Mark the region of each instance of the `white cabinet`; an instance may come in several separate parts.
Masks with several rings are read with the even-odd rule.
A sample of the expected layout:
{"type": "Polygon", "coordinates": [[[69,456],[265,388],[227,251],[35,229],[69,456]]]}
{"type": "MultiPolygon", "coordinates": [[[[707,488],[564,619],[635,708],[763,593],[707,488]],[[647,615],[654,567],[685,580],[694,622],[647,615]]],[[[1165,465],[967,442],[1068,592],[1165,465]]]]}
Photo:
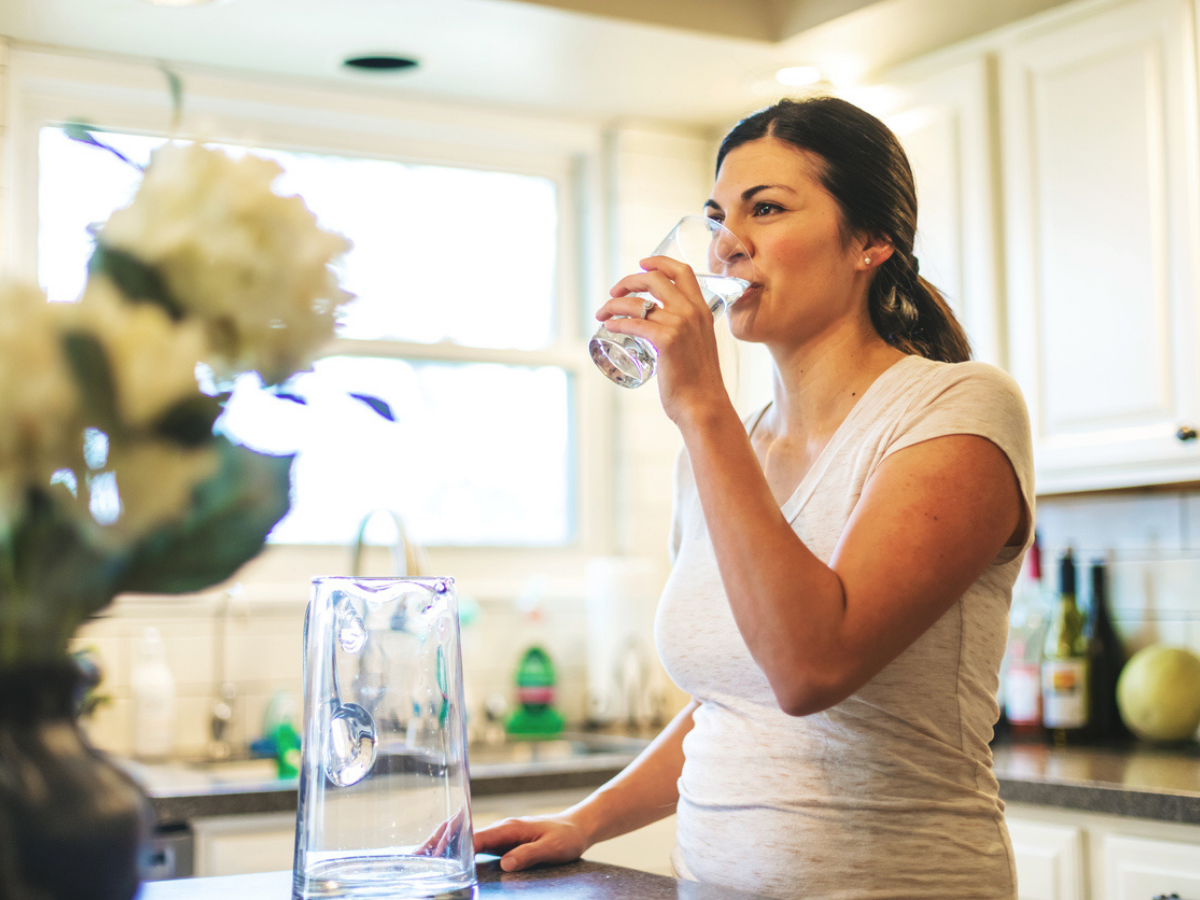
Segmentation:
{"type": "Polygon", "coordinates": [[[991,60],[978,58],[894,72],[876,105],[864,100],[897,134],[912,165],[918,200],[918,231],[915,249],[923,276],[941,290],[970,337],[975,358],[1000,365],[1005,361],[999,300],[993,138],[990,109],[991,60]]]}
{"type": "Polygon", "coordinates": [[[1200,478],[1200,440],[1176,437],[1181,428],[1200,429],[1200,355],[1197,351],[1197,105],[1191,4],[1185,0],[1137,0],[1127,3],[1086,5],[1049,27],[1013,33],[999,48],[1009,366],[1025,392],[1033,423],[1039,493],[1170,482],[1200,478]]]}
{"type": "Polygon", "coordinates": [[[247,874],[292,869],[295,840],[296,817],[294,813],[273,813],[269,814],[208,817],[192,821],[194,864],[194,873],[196,877],[247,874]]]}
{"type": "Polygon", "coordinates": [[[1009,816],[1007,822],[1017,870],[1018,900],[1081,900],[1085,897],[1083,831],[1077,826],[1027,820],[1009,816]]]}
{"type": "Polygon", "coordinates": [[[1083,812],[1028,804],[1006,804],[1006,819],[1017,865],[1019,900],[1042,900],[1046,898],[1074,898],[1078,900],[1154,900],[1176,894],[1180,900],[1200,900],[1200,826],[1083,812]]]}
{"type": "Polygon", "coordinates": [[[1104,840],[1106,899],[1111,900],[1145,900],[1176,895],[1182,900],[1200,899],[1200,845],[1135,838],[1119,835],[1107,835],[1104,840]]]}

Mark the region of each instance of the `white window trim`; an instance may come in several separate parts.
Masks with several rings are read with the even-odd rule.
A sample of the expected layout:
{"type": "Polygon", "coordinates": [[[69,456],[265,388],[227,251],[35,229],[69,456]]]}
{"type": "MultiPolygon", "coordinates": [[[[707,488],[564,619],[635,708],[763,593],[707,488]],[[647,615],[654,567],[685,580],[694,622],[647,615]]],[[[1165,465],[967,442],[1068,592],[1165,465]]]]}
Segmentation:
{"type": "MultiPolygon", "coordinates": [[[[488,566],[503,581],[505,572],[569,571],[589,557],[611,553],[614,546],[612,387],[594,376],[584,345],[591,318],[584,316],[584,296],[606,296],[604,265],[608,238],[603,129],[599,123],[400,98],[372,86],[355,91],[318,82],[303,85],[231,75],[185,66],[171,66],[184,80],[185,94],[180,133],[222,142],[395,159],[408,163],[445,164],[518,172],[551,178],[558,189],[563,234],[556,313],[563,323],[560,342],[544,351],[509,352],[387,342],[387,355],[472,359],[561,366],[572,374],[575,392],[577,534],[573,544],[560,548],[428,548],[435,568],[488,566]]],[[[155,61],[101,59],[13,43],[9,54],[6,191],[4,269],[30,280],[37,278],[37,233],[38,133],[43,125],[81,119],[100,127],[165,134],[172,116],[166,80],[155,61]]],[[[370,343],[337,341],[330,353],[368,353],[370,343]]],[[[264,556],[285,557],[304,548],[271,547],[264,556]]],[[[280,561],[261,560],[260,567],[273,570],[280,561]]]]}

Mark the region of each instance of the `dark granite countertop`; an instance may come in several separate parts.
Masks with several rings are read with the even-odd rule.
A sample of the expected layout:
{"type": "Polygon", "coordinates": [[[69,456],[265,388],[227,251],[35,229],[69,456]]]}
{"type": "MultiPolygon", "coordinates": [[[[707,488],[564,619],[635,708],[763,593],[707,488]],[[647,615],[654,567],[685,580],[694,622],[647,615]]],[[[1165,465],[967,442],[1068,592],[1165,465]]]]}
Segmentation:
{"type": "MultiPolygon", "coordinates": [[[[582,860],[564,866],[544,867],[517,873],[501,873],[494,856],[481,856],[477,865],[479,879],[478,896],[481,900],[494,900],[519,893],[523,900],[757,900],[764,900],[760,896],[730,889],[684,881],[634,870],[582,860]]],[[[154,882],[144,884],[137,900],[291,900],[292,872],[284,871],[260,874],[154,882]]]]}
{"type": "MultiPolygon", "coordinates": [[[[1040,744],[1000,744],[992,748],[1002,797],[1006,801],[1189,824],[1200,824],[1200,744],[1194,742],[1168,747],[1131,744],[1125,746],[1053,748],[1040,744]]],[[[210,766],[129,766],[151,798],[158,824],[165,825],[208,816],[296,811],[297,805],[297,779],[276,780],[270,760],[254,760],[210,766]]],[[[550,747],[530,748],[524,758],[508,749],[495,757],[471,758],[471,783],[473,797],[536,791],[556,791],[599,786],[620,771],[647,742],[643,739],[622,739],[603,751],[581,756],[556,756],[550,747]]]]}
{"type": "Polygon", "coordinates": [[[1078,747],[1056,748],[1038,744],[1011,744],[993,747],[995,771],[1000,783],[1000,795],[1006,802],[1035,804],[1090,812],[1200,825],[1200,744],[1193,742],[1161,748],[1137,743],[1115,747],[1078,747]]]}
{"type": "MultiPolygon", "coordinates": [[[[143,787],[150,799],[158,826],[176,824],[203,817],[297,811],[298,778],[278,779],[272,759],[250,759],[207,763],[198,761],[149,764],[118,760],[143,787]]],[[[567,734],[558,740],[545,742],[512,742],[493,747],[483,746],[471,750],[471,792],[473,797],[542,791],[557,791],[597,787],[617,775],[649,742],[648,738],[623,735],[567,734]],[[587,752],[581,755],[571,751],[571,745],[587,742],[587,752]]]]}

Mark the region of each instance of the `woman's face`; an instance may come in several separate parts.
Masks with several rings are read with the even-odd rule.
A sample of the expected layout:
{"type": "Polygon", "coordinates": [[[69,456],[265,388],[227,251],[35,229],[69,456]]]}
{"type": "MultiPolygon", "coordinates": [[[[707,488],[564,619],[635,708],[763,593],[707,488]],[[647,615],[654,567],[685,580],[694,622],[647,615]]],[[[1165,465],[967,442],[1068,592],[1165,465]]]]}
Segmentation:
{"type": "Polygon", "coordinates": [[[818,180],[821,157],[769,136],[742,145],[729,153],[722,162],[707,209],[708,215],[720,220],[743,242],[755,266],[756,283],[729,310],[731,329],[737,338],[774,345],[795,345],[813,339],[844,323],[866,316],[867,267],[864,263],[864,240],[843,238],[839,206],[818,180]]]}

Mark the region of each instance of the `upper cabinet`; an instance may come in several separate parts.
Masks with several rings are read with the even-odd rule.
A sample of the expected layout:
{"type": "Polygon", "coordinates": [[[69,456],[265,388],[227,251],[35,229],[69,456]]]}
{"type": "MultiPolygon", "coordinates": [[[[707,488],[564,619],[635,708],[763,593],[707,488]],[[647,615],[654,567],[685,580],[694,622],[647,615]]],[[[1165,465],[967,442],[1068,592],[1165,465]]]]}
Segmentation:
{"type": "Polygon", "coordinates": [[[993,136],[989,115],[990,69],[988,60],[976,58],[917,75],[902,75],[890,81],[878,112],[900,139],[912,165],[919,203],[916,249],[922,275],[942,291],[969,335],[975,358],[1001,365],[1004,359],[998,288],[998,265],[996,247],[993,136]]]}
{"type": "Polygon", "coordinates": [[[1008,368],[1022,386],[1032,417],[1038,492],[1048,493],[1200,479],[1200,358],[1197,326],[1200,198],[1197,189],[1197,107],[1192,4],[1186,0],[1139,0],[1127,3],[1091,4],[1045,28],[1013,33],[998,47],[1003,196],[1008,368]]]}

